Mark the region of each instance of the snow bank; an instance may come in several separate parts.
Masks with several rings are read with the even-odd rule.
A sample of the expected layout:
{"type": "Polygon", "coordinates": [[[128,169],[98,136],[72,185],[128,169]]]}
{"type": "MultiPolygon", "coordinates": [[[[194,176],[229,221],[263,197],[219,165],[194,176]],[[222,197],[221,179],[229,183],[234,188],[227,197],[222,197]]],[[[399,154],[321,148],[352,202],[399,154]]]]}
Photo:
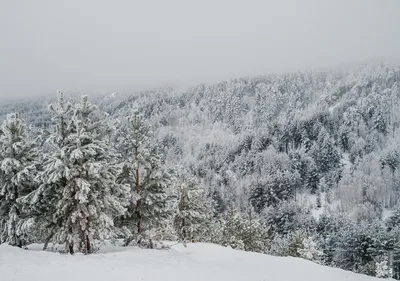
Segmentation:
{"type": "Polygon", "coordinates": [[[285,258],[275,257],[254,253],[238,251],[211,244],[200,243],[198,244],[188,244],[187,249],[180,245],[175,245],[169,250],[145,250],[137,248],[122,248],[106,247],[102,253],[86,256],[79,254],[72,256],[32,250],[23,250],[3,245],[0,245],[0,280],[9,281],[86,281],[91,280],[98,281],[123,280],[174,281],[274,281],[343,281],[365,281],[378,279],[356,274],[338,269],[321,266],[305,260],[294,258],[285,258]]]}

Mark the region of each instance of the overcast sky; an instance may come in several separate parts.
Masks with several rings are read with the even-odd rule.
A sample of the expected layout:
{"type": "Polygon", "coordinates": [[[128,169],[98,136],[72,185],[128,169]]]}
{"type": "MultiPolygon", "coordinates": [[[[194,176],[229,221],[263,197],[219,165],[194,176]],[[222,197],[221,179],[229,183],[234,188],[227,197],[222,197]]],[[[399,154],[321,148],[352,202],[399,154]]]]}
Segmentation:
{"type": "Polygon", "coordinates": [[[116,91],[128,91],[165,85],[186,85],[245,76],[330,66],[379,58],[400,58],[400,0],[196,0],[160,0],[154,1],[112,0],[0,0],[0,97],[30,96],[55,93],[57,89],[86,93],[102,93],[116,91]]]}

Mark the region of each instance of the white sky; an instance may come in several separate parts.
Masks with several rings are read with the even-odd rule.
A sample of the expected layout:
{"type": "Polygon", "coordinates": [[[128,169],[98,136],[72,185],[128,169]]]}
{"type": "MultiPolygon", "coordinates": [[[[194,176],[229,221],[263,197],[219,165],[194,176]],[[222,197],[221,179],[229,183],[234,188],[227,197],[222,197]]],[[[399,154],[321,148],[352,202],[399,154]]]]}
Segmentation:
{"type": "Polygon", "coordinates": [[[0,0],[0,97],[28,96],[55,93],[57,89],[85,93],[101,93],[115,91],[129,91],[168,84],[177,85],[186,85],[245,76],[328,66],[379,58],[400,58],[400,0],[208,0],[157,0],[151,1],[95,0],[0,0]]]}

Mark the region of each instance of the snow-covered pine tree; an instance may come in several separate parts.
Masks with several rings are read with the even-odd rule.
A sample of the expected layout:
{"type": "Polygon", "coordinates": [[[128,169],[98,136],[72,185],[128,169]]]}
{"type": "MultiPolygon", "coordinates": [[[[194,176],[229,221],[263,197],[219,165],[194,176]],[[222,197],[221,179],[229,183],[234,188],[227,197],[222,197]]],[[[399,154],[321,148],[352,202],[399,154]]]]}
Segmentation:
{"type": "Polygon", "coordinates": [[[1,127],[2,135],[0,135],[0,243],[8,242],[12,246],[22,247],[25,242],[25,234],[23,230],[29,219],[24,213],[22,206],[19,202],[25,196],[33,191],[35,187],[35,183],[34,176],[36,172],[37,149],[35,142],[27,138],[26,124],[16,113],[8,115],[1,127]]]}
{"type": "Polygon", "coordinates": [[[207,202],[204,190],[197,182],[195,178],[188,175],[183,172],[179,176],[180,183],[177,186],[179,204],[178,205],[178,210],[175,216],[174,225],[179,240],[186,244],[187,241],[204,241],[204,239],[207,234],[207,223],[210,222],[213,214],[210,201],[207,202]]]}
{"type": "Polygon", "coordinates": [[[242,231],[244,227],[239,212],[231,208],[226,212],[224,219],[222,228],[221,239],[220,243],[224,246],[228,246],[234,249],[243,250],[245,249],[244,243],[241,236],[242,231]]]}
{"type": "Polygon", "coordinates": [[[319,173],[326,173],[333,169],[337,168],[340,162],[340,153],[336,147],[333,139],[328,132],[323,126],[319,133],[317,138],[317,142],[315,143],[311,149],[311,155],[312,155],[316,165],[318,168],[319,173]]]}
{"type": "Polygon", "coordinates": [[[107,125],[101,121],[101,116],[96,116],[96,107],[88,101],[87,96],[83,96],[81,103],[76,106],[73,121],[74,132],[69,137],[71,144],[69,152],[70,167],[67,188],[64,192],[64,196],[60,203],[61,209],[66,211],[70,216],[67,220],[66,229],[72,229],[72,234],[66,239],[77,245],[80,251],[87,254],[93,252],[93,240],[101,240],[113,237],[120,232],[114,226],[113,218],[126,212],[124,204],[116,194],[123,195],[125,186],[115,183],[116,169],[109,163],[112,163],[109,152],[111,146],[107,135],[108,131],[107,125]],[[116,192],[119,188],[120,192],[116,192]]]}
{"type": "Polygon", "coordinates": [[[70,107],[63,104],[63,99],[61,94],[58,104],[52,107],[58,121],[57,130],[49,140],[50,146],[50,153],[45,156],[46,162],[42,176],[43,184],[34,197],[33,204],[44,205],[44,216],[48,218],[48,224],[52,227],[53,242],[66,244],[66,251],[73,254],[76,248],[83,253],[88,254],[94,252],[94,242],[110,238],[120,233],[114,225],[113,217],[122,215],[126,210],[124,205],[128,190],[122,185],[115,183],[116,170],[110,158],[111,147],[108,136],[108,126],[96,113],[96,107],[89,102],[86,96],[83,96],[81,103],[76,106],[70,123],[60,116],[68,112],[64,110],[70,107]],[[50,209],[49,204],[56,207],[50,209]]]}
{"type": "Polygon", "coordinates": [[[312,236],[308,236],[304,238],[303,237],[302,246],[302,247],[298,249],[298,254],[299,252],[300,257],[313,261],[319,261],[321,257],[322,255],[323,257],[323,252],[319,249],[317,244],[312,236]]]}
{"type": "Polygon", "coordinates": [[[44,242],[44,251],[48,244],[55,234],[62,227],[65,217],[61,213],[57,211],[58,203],[63,198],[63,191],[66,187],[68,181],[67,176],[69,172],[68,148],[69,144],[69,137],[73,131],[72,124],[72,120],[73,108],[71,103],[65,101],[64,93],[59,90],[57,102],[48,106],[49,111],[53,114],[54,131],[50,131],[44,145],[47,151],[43,156],[42,171],[38,174],[37,179],[40,184],[38,189],[29,196],[28,202],[31,206],[32,212],[38,232],[43,238],[44,242]]]}
{"type": "MultiPolygon", "coordinates": [[[[126,122],[120,124],[118,128],[116,137],[117,149],[122,159],[121,167],[121,171],[117,178],[117,183],[129,185],[131,189],[131,199],[127,214],[121,219],[120,224],[128,227],[132,233],[136,233],[136,241],[140,244],[145,231],[149,231],[171,215],[168,202],[169,196],[167,192],[168,187],[171,182],[171,174],[164,170],[162,166],[161,156],[156,145],[153,141],[150,126],[145,122],[143,116],[137,111],[135,111],[126,118],[126,122]]],[[[128,245],[134,238],[134,234],[126,240],[125,245],[128,245]]]]}
{"type": "Polygon", "coordinates": [[[308,190],[310,190],[311,193],[314,194],[318,192],[318,188],[319,178],[320,176],[318,172],[318,168],[314,161],[311,159],[310,159],[308,168],[305,181],[305,184],[308,190]]]}

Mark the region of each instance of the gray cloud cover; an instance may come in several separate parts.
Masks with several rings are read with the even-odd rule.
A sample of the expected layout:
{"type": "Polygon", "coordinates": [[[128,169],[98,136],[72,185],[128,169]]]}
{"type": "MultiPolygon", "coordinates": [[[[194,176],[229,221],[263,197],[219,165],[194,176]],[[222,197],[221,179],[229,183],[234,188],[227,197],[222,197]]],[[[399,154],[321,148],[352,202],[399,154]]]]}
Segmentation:
{"type": "Polygon", "coordinates": [[[200,1],[180,0],[157,1],[47,0],[0,0],[0,97],[28,96],[53,93],[60,88],[70,91],[88,93],[115,91],[129,91],[166,84],[185,85],[244,76],[328,66],[376,58],[400,58],[400,0],[277,0],[273,1],[263,0],[204,0],[200,1]]]}

